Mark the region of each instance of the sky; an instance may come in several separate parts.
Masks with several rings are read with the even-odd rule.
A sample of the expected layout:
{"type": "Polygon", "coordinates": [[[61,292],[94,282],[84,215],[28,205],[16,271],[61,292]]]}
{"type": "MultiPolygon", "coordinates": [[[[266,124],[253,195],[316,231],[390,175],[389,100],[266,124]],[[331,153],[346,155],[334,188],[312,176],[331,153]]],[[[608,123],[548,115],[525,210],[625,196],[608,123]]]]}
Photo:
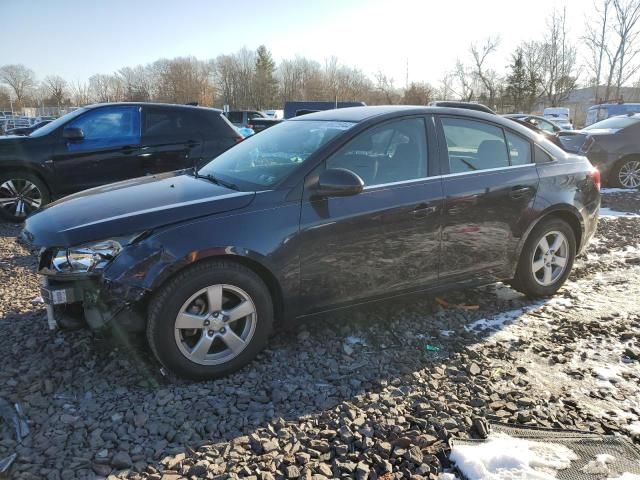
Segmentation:
{"type": "Polygon", "coordinates": [[[111,73],[122,67],[149,63],[161,58],[188,56],[207,59],[245,47],[253,49],[263,43],[270,49],[275,59],[291,58],[298,54],[322,62],[335,55],[342,64],[356,67],[371,75],[381,71],[393,78],[397,87],[405,86],[408,63],[408,81],[427,81],[435,84],[455,66],[456,58],[468,59],[469,43],[499,34],[502,43],[493,60],[496,70],[501,71],[508,65],[511,53],[521,41],[541,39],[545,33],[547,16],[555,9],[566,6],[569,31],[578,44],[592,0],[284,0],[112,0],[98,1],[76,0],[0,0],[0,13],[4,40],[11,39],[0,51],[0,64],[21,63],[34,70],[39,79],[54,74],[71,81],[83,81],[95,73],[111,73]]]}

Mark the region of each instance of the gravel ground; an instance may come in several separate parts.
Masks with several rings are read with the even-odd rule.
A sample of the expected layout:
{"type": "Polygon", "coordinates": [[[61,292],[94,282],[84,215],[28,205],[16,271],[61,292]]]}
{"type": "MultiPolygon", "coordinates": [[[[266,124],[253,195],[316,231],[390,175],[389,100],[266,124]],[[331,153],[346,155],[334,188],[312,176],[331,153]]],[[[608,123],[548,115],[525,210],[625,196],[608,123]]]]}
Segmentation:
{"type": "MultiPolygon", "coordinates": [[[[192,383],[163,376],[141,338],[119,343],[94,337],[87,331],[58,333],[47,330],[43,305],[32,301],[38,295],[34,256],[14,241],[18,228],[0,225],[0,359],[0,397],[22,405],[31,433],[18,445],[11,427],[0,422],[0,460],[14,452],[19,454],[8,477],[18,479],[148,478],[168,480],[206,478],[435,478],[446,462],[447,441],[452,437],[478,436],[479,418],[521,424],[619,433],[640,441],[640,302],[640,219],[634,218],[603,219],[598,234],[585,256],[579,259],[569,282],[554,299],[532,302],[502,284],[450,293],[437,298],[426,296],[308,320],[293,333],[276,335],[258,359],[240,372],[219,381],[192,383]]],[[[607,207],[639,211],[638,194],[605,193],[607,207]]]]}

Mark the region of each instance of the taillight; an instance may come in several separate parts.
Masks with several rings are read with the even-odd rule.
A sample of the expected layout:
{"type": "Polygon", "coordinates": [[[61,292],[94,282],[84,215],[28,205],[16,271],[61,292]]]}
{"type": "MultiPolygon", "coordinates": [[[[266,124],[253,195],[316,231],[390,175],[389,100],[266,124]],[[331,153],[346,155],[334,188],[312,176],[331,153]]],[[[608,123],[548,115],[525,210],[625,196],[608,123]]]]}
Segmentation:
{"type": "Polygon", "coordinates": [[[585,154],[589,152],[595,142],[595,139],[591,136],[587,136],[587,137],[584,142],[580,148],[580,152],[585,154]]]}
{"type": "Polygon", "coordinates": [[[236,137],[235,138],[235,142],[238,143],[242,142],[244,139],[244,137],[240,136],[236,137]]]}
{"type": "Polygon", "coordinates": [[[599,170],[595,167],[592,167],[592,168],[589,173],[594,185],[598,191],[600,191],[601,185],[601,174],[599,170]]]}

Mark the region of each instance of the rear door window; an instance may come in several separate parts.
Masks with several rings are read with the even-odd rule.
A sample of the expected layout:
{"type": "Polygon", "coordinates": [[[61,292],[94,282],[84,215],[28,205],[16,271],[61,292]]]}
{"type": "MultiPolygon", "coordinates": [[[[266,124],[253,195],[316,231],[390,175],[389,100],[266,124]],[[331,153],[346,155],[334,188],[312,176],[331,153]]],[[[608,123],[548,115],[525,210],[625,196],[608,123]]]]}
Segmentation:
{"type": "Polygon", "coordinates": [[[510,165],[523,165],[531,163],[531,143],[524,138],[516,134],[507,131],[505,134],[509,149],[510,165]]]}
{"type": "Polygon", "coordinates": [[[449,117],[445,117],[441,119],[447,146],[450,173],[463,173],[505,167],[509,166],[509,158],[503,130],[499,127],[480,121],[449,117]]]}
{"type": "Polygon", "coordinates": [[[159,138],[184,140],[193,137],[201,128],[196,115],[189,111],[184,111],[177,109],[145,108],[143,126],[143,134],[145,138],[159,138]]]}

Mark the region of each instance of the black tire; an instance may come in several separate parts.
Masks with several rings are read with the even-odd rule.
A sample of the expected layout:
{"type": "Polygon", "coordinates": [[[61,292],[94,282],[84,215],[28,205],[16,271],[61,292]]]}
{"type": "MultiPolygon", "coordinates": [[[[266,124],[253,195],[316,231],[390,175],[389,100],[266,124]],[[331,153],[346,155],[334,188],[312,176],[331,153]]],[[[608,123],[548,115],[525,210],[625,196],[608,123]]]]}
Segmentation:
{"type": "Polygon", "coordinates": [[[611,170],[607,179],[607,183],[609,187],[620,188],[630,188],[628,189],[638,188],[638,186],[628,185],[624,185],[621,180],[620,175],[621,170],[626,167],[633,165],[637,168],[640,163],[640,157],[636,156],[624,158],[616,163],[611,170]]]}
{"type": "Polygon", "coordinates": [[[171,279],[153,296],[148,309],[147,338],[152,351],[161,364],[176,375],[194,380],[212,379],[227,375],[247,365],[265,346],[272,328],[273,320],[273,303],[269,290],[263,281],[254,271],[233,261],[221,260],[213,260],[200,263],[186,269],[171,279]],[[223,284],[239,288],[249,296],[255,306],[255,329],[253,335],[239,354],[225,363],[214,365],[202,365],[191,360],[181,351],[175,336],[175,326],[176,318],[182,306],[192,295],[209,286],[223,284]]]}
{"type": "Polygon", "coordinates": [[[570,273],[573,265],[576,253],[576,241],[573,229],[563,220],[556,218],[552,218],[547,220],[543,220],[533,228],[522,250],[514,279],[510,282],[512,287],[531,298],[547,297],[553,295],[562,287],[570,273]],[[537,281],[533,271],[533,260],[537,247],[543,236],[547,235],[555,231],[562,233],[565,237],[568,243],[565,269],[550,285],[542,285],[537,281]]]}
{"type": "Polygon", "coordinates": [[[17,170],[19,171],[10,171],[0,174],[0,216],[3,220],[15,223],[21,223],[29,215],[50,202],[50,194],[49,190],[42,180],[36,175],[30,172],[17,170]],[[11,204],[5,204],[2,200],[6,200],[10,198],[18,198],[12,190],[14,187],[20,195],[25,188],[29,184],[33,186],[36,190],[32,190],[26,193],[25,197],[29,201],[22,201],[21,205],[17,201],[11,204]],[[39,207],[34,207],[30,202],[37,200],[39,200],[39,207]],[[20,205],[23,206],[24,211],[20,211],[20,205]]]}

